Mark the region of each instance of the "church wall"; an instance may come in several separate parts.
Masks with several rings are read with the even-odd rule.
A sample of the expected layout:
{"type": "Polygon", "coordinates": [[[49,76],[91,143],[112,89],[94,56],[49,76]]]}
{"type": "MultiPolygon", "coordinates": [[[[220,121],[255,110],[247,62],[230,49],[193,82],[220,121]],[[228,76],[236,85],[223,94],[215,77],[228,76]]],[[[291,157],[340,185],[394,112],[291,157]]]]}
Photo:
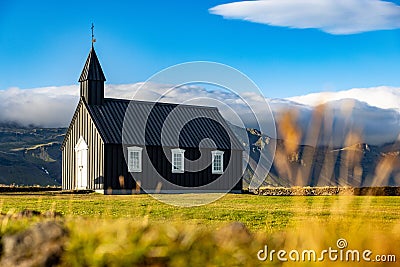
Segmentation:
{"type": "Polygon", "coordinates": [[[88,182],[87,180],[88,189],[103,189],[104,171],[104,143],[93,122],[86,107],[81,101],[81,100],[74,115],[67,133],[65,143],[62,149],[62,190],[72,190],[76,188],[76,175],[77,171],[75,153],[75,147],[80,137],[83,137],[88,146],[88,173],[88,182]]]}

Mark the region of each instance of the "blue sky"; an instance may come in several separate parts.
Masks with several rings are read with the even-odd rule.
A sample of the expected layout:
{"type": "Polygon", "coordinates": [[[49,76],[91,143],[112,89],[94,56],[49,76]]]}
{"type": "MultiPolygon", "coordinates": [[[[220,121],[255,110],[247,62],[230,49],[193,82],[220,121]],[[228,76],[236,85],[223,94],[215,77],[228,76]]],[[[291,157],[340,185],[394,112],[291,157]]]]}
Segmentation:
{"type": "MultiPolygon", "coordinates": [[[[259,23],[244,20],[231,13],[232,19],[227,19],[220,15],[210,13],[209,8],[234,1],[106,1],[13,1],[1,0],[0,5],[0,91],[11,87],[30,88],[76,84],[90,48],[90,24],[95,23],[96,50],[109,84],[134,83],[144,81],[153,74],[168,66],[188,61],[205,60],[227,64],[243,72],[256,82],[267,97],[288,97],[323,91],[338,91],[357,87],[400,86],[400,30],[395,17],[393,29],[346,34],[333,34],[320,29],[299,29],[293,26],[288,27],[272,26],[277,22],[259,23]]],[[[222,8],[222,12],[232,12],[222,8]]],[[[399,1],[392,2],[400,5],[399,1]]]]}

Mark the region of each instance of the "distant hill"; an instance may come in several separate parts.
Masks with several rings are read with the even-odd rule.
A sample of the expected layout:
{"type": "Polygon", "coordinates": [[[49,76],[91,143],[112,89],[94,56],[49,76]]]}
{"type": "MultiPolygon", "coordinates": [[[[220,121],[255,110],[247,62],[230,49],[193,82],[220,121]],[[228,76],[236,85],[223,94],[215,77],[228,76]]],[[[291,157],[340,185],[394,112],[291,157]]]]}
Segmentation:
{"type": "Polygon", "coordinates": [[[61,185],[61,155],[60,146],[66,130],[65,128],[43,128],[23,127],[13,124],[0,124],[0,184],[35,185],[61,185]]]}
{"type": "Polygon", "coordinates": [[[287,187],[296,186],[352,186],[356,187],[367,186],[400,186],[400,142],[394,142],[378,146],[374,146],[363,143],[357,143],[350,146],[333,148],[324,145],[315,147],[304,145],[287,146],[284,140],[277,140],[264,135],[255,129],[243,129],[233,126],[232,128],[237,135],[248,148],[250,155],[250,162],[247,166],[244,178],[245,184],[249,184],[249,182],[254,173],[254,169],[259,159],[261,154],[268,155],[276,147],[274,158],[271,167],[270,171],[266,177],[259,177],[258,179],[263,180],[262,186],[283,186],[287,187]],[[246,133],[250,144],[246,144],[245,139],[246,133]]]}
{"type": "MultiPolygon", "coordinates": [[[[379,146],[372,146],[368,144],[354,144],[350,146],[333,148],[325,146],[314,147],[305,145],[296,145],[294,150],[288,151],[284,140],[277,140],[264,135],[255,129],[246,129],[230,126],[250,153],[250,160],[245,172],[245,184],[249,183],[261,154],[269,154],[275,144],[276,151],[270,172],[267,176],[266,170],[259,179],[263,180],[262,185],[277,186],[347,186],[373,186],[400,185],[400,142],[394,142],[379,146]]],[[[60,147],[67,128],[49,128],[23,127],[13,124],[0,124],[0,184],[36,185],[61,185],[61,154],[60,147]]]]}

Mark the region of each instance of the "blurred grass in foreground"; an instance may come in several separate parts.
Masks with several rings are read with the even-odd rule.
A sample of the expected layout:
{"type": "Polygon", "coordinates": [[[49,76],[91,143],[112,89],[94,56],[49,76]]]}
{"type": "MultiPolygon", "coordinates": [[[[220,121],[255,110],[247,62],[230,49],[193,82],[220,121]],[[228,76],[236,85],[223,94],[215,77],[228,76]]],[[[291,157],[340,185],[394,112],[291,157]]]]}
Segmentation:
{"type": "MultiPolygon", "coordinates": [[[[70,237],[66,245],[62,260],[61,266],[256,266],[260,265],[291,266],[293,262],[266,261],[262,262],[257,259],[257,252],[266,245],[274,250],[311,249],[318,251],[331,247],[336,248],[336,242],[340,237],[347,240],[349,249],[372,250],[374,254],[397,254],[397,263],[400,259],[400,197],[346,196],[335,196],[307,197],[303,196],[281,197],[270,197],[228,194],[218,201],[205,206],[190,208],[173,207],[159,202],[147,195],[118,196],[88,195],[64,195],[32,194],[30,195],[1,195],[0,200],[2,213],[11,213],[26,209],[33,209],[43,212],[51,210],[64,214],[62,221],[70,231],[70,237]],[[237,224],[228,225],[235,221],[242,222],[251,232],[237,224]]],[[[1,223],[1,235],[14,233],[38,222],[40,218],[22,219],[14,219],[3,216],[1,223]]],[[[300,266],[321,265],[355,266],[354,262],[329,262],[317,263],[305,261],[295,264],[300,266]]],[[[361,262],[359,266],[373,266],[382,264],[361,262]]],[[[387,267],[396,263],[386,263],[387,267]]],[[[180,195],[171,195],[173,199],[180,195]]]]}

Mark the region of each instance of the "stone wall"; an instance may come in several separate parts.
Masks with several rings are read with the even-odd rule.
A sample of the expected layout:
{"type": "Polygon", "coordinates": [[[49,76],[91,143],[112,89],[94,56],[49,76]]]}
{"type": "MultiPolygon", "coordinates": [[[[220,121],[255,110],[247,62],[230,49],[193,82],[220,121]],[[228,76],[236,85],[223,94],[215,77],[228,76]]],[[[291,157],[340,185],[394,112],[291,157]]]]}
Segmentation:
{"type": "Polygon", "coordinates": [[[256,189],[249,189],[248,192],[254,194],[258,195],[271,196],[322,196],[345,195],[355,195],[360,196],[364,195],[379,196],[400,196],[400,187],[363,187],[359,188],[347,187],[292,187],[288,188],[282,187],[263,187],[256,189]]]}

